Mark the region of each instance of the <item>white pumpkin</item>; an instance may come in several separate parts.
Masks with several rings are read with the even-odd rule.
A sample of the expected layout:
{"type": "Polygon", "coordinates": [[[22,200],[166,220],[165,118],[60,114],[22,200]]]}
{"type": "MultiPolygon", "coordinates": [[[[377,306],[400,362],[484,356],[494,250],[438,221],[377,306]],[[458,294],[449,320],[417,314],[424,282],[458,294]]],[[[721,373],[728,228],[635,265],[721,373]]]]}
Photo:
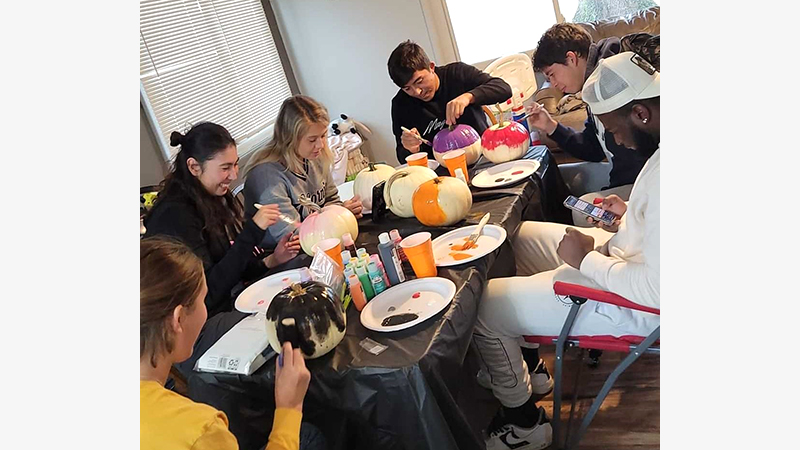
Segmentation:
{"type": "Polygon", "coordinates": [[[396,171],[393,167],[383,164],[377,164],[369,163],[369,167],[362,170],[356,176],[353,189],[355,195],[359,196],[362,204],[365,211],[371,211],[373,202],[372,197],[373,187],[377,184],[388,179],[396,171]]]}
{"type": "Polygon", "coordinates": [[[472,205],[472,195],[466,183],[454,177],[438,177],[421,184],[413,196],[413,209],[416,217],[423,225],[435,227],[452,225],[462,220],[468,213],[472,205]]]}
{"type": "Polygon", "coordinates": [[[414,166],[410,166],[396,171],[386,182],[384,189],[384,199],[387,207],[396,215],[403,218],[407,218],[414,217],[413,204],[412,206],[413,195],[417,188],[423,183],[437,177],[436,173],[428,167],[414,166]]]}
{"type": "MultiPolygon", "coordinates": [[[[358,238],[358,225],[357,220],[351,211],[344,207],[339,205],[327,205],[319,210],[314,212],[307,217],[302,223],[299,230],[299,236],[301,247],[308,256],[314,256],[313,248],[319,241],[330,238],[336,238],[341,239],[342,235],[346,233],[350,233],[354,241],[358,238]]],[[[312,202],[304,201],[301,198],[301,204],[312,209],[319,209],[319,206],[312,202]]]]}

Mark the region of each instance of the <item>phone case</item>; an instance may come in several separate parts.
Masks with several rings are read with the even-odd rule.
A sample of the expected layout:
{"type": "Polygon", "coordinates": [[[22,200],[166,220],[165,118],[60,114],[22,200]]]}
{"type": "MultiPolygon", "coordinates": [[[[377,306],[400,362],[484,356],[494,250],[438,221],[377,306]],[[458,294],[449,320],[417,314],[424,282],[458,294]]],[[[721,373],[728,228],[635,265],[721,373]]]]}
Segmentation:
{"type": "Polygon", "coordinates": [[[384,198],[384,192],[385,180],[373,186],[372,197],[372,218],[373,222],[378,223],[384,221],[387,215],[387,210],[384,198]]]}

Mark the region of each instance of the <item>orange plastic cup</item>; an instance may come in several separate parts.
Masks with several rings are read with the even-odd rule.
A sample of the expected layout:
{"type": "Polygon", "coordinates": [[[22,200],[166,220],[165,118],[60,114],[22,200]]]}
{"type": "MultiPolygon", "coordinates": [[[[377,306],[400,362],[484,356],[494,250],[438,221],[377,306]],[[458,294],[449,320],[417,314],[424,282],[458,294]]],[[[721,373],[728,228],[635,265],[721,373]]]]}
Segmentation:
{"type": "Polygon", "coordinates": [[[342,262],[341,256],[342,250],[341,243],[340,239],[336,238],[331,238],[319,241],[315,246],[317,250],[323,251],[344,271],[344,266],[342,262]]]}
{"type": "Polygon", "coordinates": [[[469,182],[466,159],[466,155],[464,149],[454,150],[445,153],[442,158],[451,176],[456,177],[456,170],[460,168],[464,175],[465,181],[469,182]]]}
{"type": "Polygon", "coordinates": [[[435,277],[437,273],[432,247],[431,234],[428,232],[419,232],[405,238],[399,244],[407,257],[415,273],[418,278],[431,277],[435,277]]]}
{"type": "Polygon", "coordinates": [[[423,152],[419,152],[408,156],[408,157],[404,158],[409,166],[415,166],[428,167],[428,154],[423,152]]]}

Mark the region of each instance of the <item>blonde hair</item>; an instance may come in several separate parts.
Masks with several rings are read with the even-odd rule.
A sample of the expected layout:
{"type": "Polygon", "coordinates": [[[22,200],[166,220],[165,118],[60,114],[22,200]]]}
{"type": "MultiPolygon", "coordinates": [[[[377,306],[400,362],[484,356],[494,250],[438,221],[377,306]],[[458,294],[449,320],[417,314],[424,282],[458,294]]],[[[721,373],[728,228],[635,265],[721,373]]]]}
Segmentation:
{"type": "Polygon", "coordinates": [[[203,262],[190,249],[181,243],[165,237],[158,236],[140,240],[140,359],[149,356],[150,364],[155,368],[157,356],[172,351],[174,347],[174,337],[167,321],[172,315],[175,308],[180,305],[192,309],[197,306],[195,299],[200,293],[205,282],[203,262]]]}
{"type": "MultiPolygon", "coordinates": [[[[320,103],[310,97],[302,95],[296,95],[286,99],[281,107],[274,125],[273,138],[264,148],[256,152],[249,160],[244,171],[245,177],[256,166],[265,162],[279,162],[291,171],[298,174],[304,174],[303,161],[297,152],[299,143],[311,124],[322,124],[327,128],[329,121],[329,116],[326,108],[320,103]]],[[[327,143],[327,139],[323,140],[323,149],[319,157],[322,163],[324,174],[327,178],[333,159],[333,154],[327,143]]]]}

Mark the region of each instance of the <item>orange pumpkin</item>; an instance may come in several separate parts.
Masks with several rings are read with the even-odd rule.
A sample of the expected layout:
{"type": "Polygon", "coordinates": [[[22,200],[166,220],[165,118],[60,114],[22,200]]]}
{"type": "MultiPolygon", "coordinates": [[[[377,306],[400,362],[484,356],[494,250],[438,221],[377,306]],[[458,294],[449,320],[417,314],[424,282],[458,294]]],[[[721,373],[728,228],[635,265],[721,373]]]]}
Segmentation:
{"type": "Polygon", "coordinates": [[[414,214],[421,223],[427,226],[449,226],[462,220],[468,213],[472,205],[472,195],[467,185],[461,180],[451,177],[438,177],[421,184],[414,193],[412,203],[414,214]]]}

